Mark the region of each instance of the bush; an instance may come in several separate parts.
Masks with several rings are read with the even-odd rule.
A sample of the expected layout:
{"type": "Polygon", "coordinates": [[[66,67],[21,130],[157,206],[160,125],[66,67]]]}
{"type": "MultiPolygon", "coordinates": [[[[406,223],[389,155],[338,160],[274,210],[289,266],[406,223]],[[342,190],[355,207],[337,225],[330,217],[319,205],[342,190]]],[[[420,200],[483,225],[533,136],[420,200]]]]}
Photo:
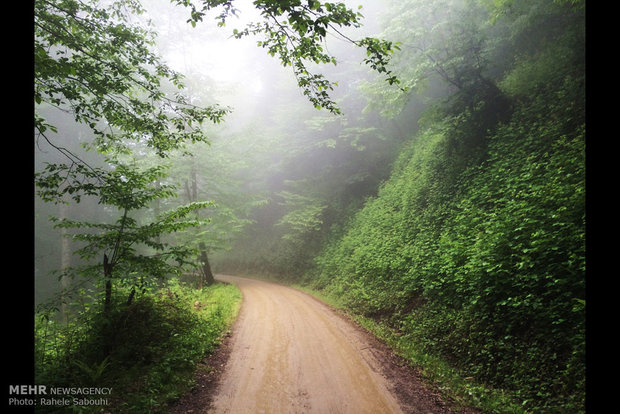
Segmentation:
{"type": "MultiPolygon", "coordinates": [[[[239,292],[234,286],[219,284],[201,289],[192,289],[173,280],[166,287],[155,292],[142,295],[129,305],[116,303],[109,315],[105,316],[97,306],[92,306],[82,312],[76,320],[66,325],[47,319],[38,318],[36,336],[36,382],[51,387],[111,387],[113,391],[107,409],[117,412],[138,413],[147,412],[165,412],[166,405],[179,397],[191,387],[197,362],[211,352],[217,345],[222,334],[232,322],[241,299],[239,292]],[[201,305],[193,306],[198,301],[201,305]]],[[[38,407],[39,412],[55,412],[44,407],[38,407]]]]}

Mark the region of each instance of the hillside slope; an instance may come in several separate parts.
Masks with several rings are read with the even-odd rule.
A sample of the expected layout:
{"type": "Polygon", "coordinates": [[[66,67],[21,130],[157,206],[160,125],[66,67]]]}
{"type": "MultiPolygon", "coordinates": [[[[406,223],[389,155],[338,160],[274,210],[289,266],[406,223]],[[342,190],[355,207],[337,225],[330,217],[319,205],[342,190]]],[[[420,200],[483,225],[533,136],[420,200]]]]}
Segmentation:
{"type": "Polygon", "coordinates": [[[578,39],[570,42],[549,44],[519,61],[497,84],[507,109],[487,94],[471,104],[463,104],[457,96],[428,112],[419,132],[403,150],[388,181],[347,224],[344,231],[334,232],[307,279],[312,286],[340,296],[349,310],[387,323],[429,353],[438,354],[478,381],[516,393],[525,408],[537,412],[581,412],[584,408],[585,372],[585,70],[578,39]]]}

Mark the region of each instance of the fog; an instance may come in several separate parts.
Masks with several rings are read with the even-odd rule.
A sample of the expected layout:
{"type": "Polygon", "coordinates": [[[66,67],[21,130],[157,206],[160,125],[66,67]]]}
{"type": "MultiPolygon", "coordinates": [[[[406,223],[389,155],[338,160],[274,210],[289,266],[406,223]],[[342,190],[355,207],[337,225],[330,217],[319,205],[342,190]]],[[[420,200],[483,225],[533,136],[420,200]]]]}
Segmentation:
{"type": "MultiPolygon", "coordinates": [[[[348,1],[348,6],[356,10],[359,4],[364,17],[361,28],[343,28],[326,36],[325,50],[337,58],[337,64],[312,65],[310,69],[339,84],[330,94],[342,110],[341,116],[316,109],[303,94],[292,71],[256,43],[262,39],[250,36],[237,39],[232,36],[234,29],[242,30],[249,22],[260,20],[260,16],[250,0],[234,1],[239,13],[228,18],[224,27],[218,27],[215,10],[194,27],[187,22],[189,10],[166,1],[143,1],[147,13],[132,17],[132,21],[157,33],[155,49],[169,66],[184,75],[184,83],[192,104],[203,106],[216,104],[232,109],[221,124],[204,123],[203,129],[211,143],[189,145],[190,156],[180,151],[162,162],[170,167],[179,194],[176,203],[187,202],[185,189],[192,173],[201,200],[214,201],[218,209],[208,213],[211,219],[206,238],[215,271],[269,272],[293,266],[302,269],[306,259],[300,252],[312,253],[319,248],[321,239],[331,226],[343,220],[344,211],[359,208],[364,199],[374,195],[382,181],[386,179],[399,148],[415,129],[427,97],[445,94],[446,84],[431,80],[423,94],[413,96],[388,87],[382,76],[363,63],[365,51],[348,41],[372,35],[381,38],[391,18],[383,12],[389,1],[348,1]]],[[[69,253],[80,245],[62,237],[49,221],[49,216],[66,217],[77,220],[108,222],[115,220],[115,213],[87,196],[79,204],[59,205],[47,204],[35,197],[35,295],[37,304],[50,299],[61,287],[55,271],[78,264],[79,258],[69,253]]],[[[77,124],[62,110],[45,108],[45,115],[52,124],[62,125],[58,134],[48,134],[52,141],[38,139],[35,148],[36,169],[40,170],[44,164],[78,157],[92,165],[104,165],[102,155],[83,149],[83,144],[93,140],[92,132],[83,125],[77,124]]]]}

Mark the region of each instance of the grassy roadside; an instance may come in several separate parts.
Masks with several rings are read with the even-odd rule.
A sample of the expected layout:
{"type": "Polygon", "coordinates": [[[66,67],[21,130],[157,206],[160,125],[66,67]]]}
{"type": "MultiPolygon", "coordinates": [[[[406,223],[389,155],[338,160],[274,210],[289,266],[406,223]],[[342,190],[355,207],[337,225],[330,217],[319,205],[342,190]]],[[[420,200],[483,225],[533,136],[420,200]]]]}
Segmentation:
{"type": "MultiPolygon", "coordinates": [[[[140,296],[129,306],[117,305],[115,312],[105,321],[95,306],[83,310],[75,321],[66,324],[38,319],[36,323],[36,383],[45,384],[48,388],[63,387],[82,387],[111,388],[111,392],[102,405],[71,406],[74,412],[164,413],[169,405],[191,389],[199,362],[215,350],[224,334],[232,325],[241,306],[241,293],[235,286],[222,283],[200,289],[172,280],[163,288],[140,296]],[[102,348],[106,343],[107,355],[102,348]]],[[[67,407],[37,405],[36,413],[66,412],[67,407]]]]}
{"type": "Polygon", "coordinates": [[[290,286],[305,292],[321,300],[331,306],[344,312],[368,331],[386,343],[397,354],[404,358],[413,366],[419,370],[427,381],[437,388],[445,399],[454,401],[456,411],[461,407],[477,408],[485,413],[510,414],[528,413],[515,399],[502,390],[493,389],[483,384],[476,383],[472,378],[463,376],[445,361],[436,356],[427,354],[419,351],[413,338],[401,335],[396,331],[375,320],[355,314],[347,310],[337,296],[299,284],[291,284],[290,286]]]}

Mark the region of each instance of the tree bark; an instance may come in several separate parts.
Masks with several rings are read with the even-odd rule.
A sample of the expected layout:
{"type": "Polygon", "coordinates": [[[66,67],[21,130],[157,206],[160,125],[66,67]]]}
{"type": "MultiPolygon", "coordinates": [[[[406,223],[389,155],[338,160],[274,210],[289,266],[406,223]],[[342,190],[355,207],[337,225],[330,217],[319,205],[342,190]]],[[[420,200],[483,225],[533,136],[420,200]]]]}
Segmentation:
{"type": "MultiPolygon", "coordinates": [[[[200,270],[201,276],[200,284],[208,286],[212,285],[215,281],[214,276],[209,263],[206,245],[204,242],[200,242],[199,245],[200,254],[198,259],[202,265],[200,270]]],[[[194,165],[193,164],[190,172],[191,188],[188,180],[185,181],[185,188],[187,196],[189,202],[194,202],[198,200],[198,192],[197,173],[194,165]]]]}
{"type": "Polygon", "coordinates": [[[202,281],[205,285],[209,286],[216,282],[213,275],[208,258],[207,252],[205,244],[201,242],[199,245],[201,253],[200,256],[200,261],[202,264],[202,281]]]}
{"type": "MultiPolygon", "coordinates": [[[[67,232],[66,228],[61,228],[60,232],[61,240],[61,269],[64,271],[70,267],[71,263],[71,248],[69,239],[67,236],[67,232]]],[[[68,322],[68,311],[66,302],[63,296],[61,307],[61,314],[64,320],[68,322]]],[[[67,205],[60,203],[59,206],[59,217],[61,220],[67,218],[67,205]]],[[[63,275],[61,279],[61,283],[63,295],[69,287],[70,282],[68,277],[63,275]]]]}
{"type": "Polygon", "coordinates": [[[127,302],[126,301],[127,306],[131,305],[133,301],[135,294],[135,287],[136,286],[132,287],[130,294],[128,297],[127,302]]]}
{"type": "Polygon", "coordinates": [[[103,265],[105,284],[105,289],[104,310],[104,314],[108,315],[110,310],[111,301],[112,285],[111,280],[112,266],[109,262],[107,255],[104,252],[103,265]]]}

